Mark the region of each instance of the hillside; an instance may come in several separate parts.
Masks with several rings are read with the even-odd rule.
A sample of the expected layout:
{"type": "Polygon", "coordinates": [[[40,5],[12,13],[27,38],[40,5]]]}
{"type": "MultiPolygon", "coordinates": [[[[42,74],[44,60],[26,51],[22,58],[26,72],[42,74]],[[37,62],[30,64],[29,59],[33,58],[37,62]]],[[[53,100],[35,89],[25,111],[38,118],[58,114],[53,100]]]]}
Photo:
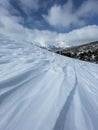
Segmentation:
{"type": "Polygon", "coordinates": [[[66,56],[79,59],[81,60],[93,62],[98,63],[98,41],[94,42],[93,42],[79,46],[67,48],[68,49],[64,49],[57,51],[56,52],[56,53],[66,56]]]}
{"type": "Polygon", "coordinates": [[[59,130],[98,130],[98,71],[98,65],[91,63],[78,60],[67,57],[65,57],[38,47],[30,43],[21,41],[16,41],[12,40],[0,35],[0,130],[59,130]]]}

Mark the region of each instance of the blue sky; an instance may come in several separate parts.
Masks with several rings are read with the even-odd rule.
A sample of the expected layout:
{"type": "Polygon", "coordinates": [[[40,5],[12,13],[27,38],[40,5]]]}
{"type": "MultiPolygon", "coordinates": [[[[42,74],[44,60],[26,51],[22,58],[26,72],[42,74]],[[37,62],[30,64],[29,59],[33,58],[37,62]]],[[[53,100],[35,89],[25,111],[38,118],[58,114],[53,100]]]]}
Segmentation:
{"type": "Polygon", "coordinates": [[[31,39],[32,36],[35,42],[39,41],[39,40],[37,40],[38,36],[40,40],[41,41],[43,42],[51,40],[63,40],[70,43],[74,42],[79,43],[91,41],[96,40],[98,40],[95,36],[98,34],[97,30],[98,26],[98,9],[97,4],[98,6],[98,0],[0,0],[0,32],[2,33],[6,33],[6,35],[16,36],[17,37],[24,38],[24,35],[27,35],[28,39],[27,40],[31,39]],[[78,39],[73,38],[72,35],[73,31],[76,35],[74,36],[78,39]],[[82,34],[84,34],[84,32],[86,32],[87,39],[82,37],[86,37],[82,34]],[[21,37],[20,35],[18,36],[19,33],[21,33],[21,37]],[[81,33],[81,30],[85,31],[81,33]],[[90,34],[93,32],[95,34],[90,34]],[[65,37],[69,37],[70,41],[69,39],[65,37]]]}
{"type": "Polygon", "coordinates": [[[32,29],[36,28],[42,30],[50,30],[60,32],[67,32],[73,29],[85,26],[85,25],[89,25],[98,24],[98,17],[97,8],[95,11],[94,8],[96,8],[96,3],[98,3],[96,0],[10,0],[9,3],[10,3],[12,8],[10,11],[11,15],[19,16],[22,17],[22,21],[20,21],[20,23],[29,28],[33,28],[32,29]],[[14,12],[13,8],[14,9],[19,12],[14,12]],[[73,16],[74,16],[73,19],[69,18],[73,16]],[[77,13],[80,11],[80,14],[77,13]],[[92,7],[89,6],[93,5],[92,6],[92,7]],[[57,20],[58,22],[55,21],[57,20]],[[62,20],[63,22],[60,21],[62,20]],[[87,16],[84,16],[85,15],[87,16]]]}

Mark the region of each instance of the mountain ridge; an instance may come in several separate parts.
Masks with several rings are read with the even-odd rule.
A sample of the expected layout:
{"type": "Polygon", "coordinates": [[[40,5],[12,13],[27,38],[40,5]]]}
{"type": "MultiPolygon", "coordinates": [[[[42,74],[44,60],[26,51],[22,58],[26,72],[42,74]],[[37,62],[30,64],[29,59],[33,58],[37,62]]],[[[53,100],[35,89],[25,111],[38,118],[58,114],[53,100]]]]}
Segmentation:
{"type": "Polygon", "coordinates": [[[92,42],[85,44],[77,46],[71,47],[56,51],[57,54],[59,54],[70,57],[80,59],[81,60],[93,62],[98,64],[98,41],[94,41],[96,42],[92,42]]]}

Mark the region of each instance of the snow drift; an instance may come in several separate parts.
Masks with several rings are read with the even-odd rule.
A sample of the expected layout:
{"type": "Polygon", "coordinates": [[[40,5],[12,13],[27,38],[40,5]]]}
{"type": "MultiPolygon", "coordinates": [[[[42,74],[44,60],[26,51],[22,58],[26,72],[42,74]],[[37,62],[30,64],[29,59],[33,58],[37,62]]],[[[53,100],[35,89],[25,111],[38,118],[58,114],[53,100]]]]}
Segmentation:
{"type": "Polygon", "coordinates": [[[21,42],[14,41],[9,39],[4,36],[0,35],[0,130],[98,130],[98,100],[97,102],[98,96],[98,65],[69,58],[65,57],[46,51],[35,46],[29,43],[21,42]]]}

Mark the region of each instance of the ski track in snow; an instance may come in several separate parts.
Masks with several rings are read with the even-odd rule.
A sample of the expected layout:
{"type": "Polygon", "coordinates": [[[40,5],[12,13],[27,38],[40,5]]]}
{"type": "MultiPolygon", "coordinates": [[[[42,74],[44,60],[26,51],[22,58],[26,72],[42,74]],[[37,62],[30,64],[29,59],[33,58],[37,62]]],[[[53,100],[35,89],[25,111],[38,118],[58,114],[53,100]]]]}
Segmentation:
{"type": "Polygon", "coordinates": [[[1,35],[0,40],[0,130],[98,130],[98,100],[97,102],[98,96],[98,65],[61,56],[41,49],[29,43],[13,41],[1,35]]]}

